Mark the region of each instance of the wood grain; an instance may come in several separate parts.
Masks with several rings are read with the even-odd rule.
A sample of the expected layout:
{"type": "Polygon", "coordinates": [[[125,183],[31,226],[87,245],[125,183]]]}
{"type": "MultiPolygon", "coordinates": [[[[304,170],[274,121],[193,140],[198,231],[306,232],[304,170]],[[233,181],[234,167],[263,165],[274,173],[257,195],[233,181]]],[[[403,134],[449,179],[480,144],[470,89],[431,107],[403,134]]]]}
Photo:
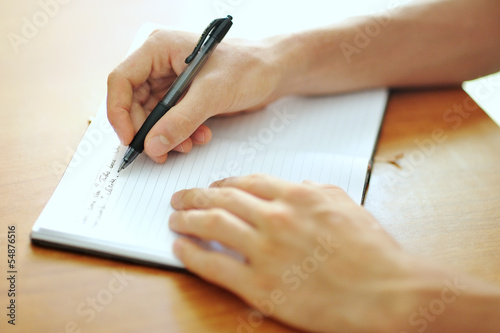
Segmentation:
{"type": "Polygon", "coordinates": [[[365,207],[375,215],[389,232],[410,252],[424,256],[457,270],[467,272],[492,282],[500,283],[500,204],[498,197],[500,190],[500,175],[495,170],[499,164],[500,128],[459,88],[392,92],[375,158],[375,163],[366,200],[365,207]]]}

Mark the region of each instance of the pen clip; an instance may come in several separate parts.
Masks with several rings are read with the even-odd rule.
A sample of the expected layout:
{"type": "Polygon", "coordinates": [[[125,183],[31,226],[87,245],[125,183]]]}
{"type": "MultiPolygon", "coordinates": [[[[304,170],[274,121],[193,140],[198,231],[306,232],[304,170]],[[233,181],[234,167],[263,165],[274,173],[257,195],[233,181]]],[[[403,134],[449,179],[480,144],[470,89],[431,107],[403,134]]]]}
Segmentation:
{"type": "Polygon", "coordinates": [[[191,54],[184,60],[186,64],[191,62],[207,38],[209,33],[216,29],[224,20],[230,20],[233,18],[229,15],[225,18],[214,19],[207,27],[203,32],[199,39],[195,48],[191,54]]]}

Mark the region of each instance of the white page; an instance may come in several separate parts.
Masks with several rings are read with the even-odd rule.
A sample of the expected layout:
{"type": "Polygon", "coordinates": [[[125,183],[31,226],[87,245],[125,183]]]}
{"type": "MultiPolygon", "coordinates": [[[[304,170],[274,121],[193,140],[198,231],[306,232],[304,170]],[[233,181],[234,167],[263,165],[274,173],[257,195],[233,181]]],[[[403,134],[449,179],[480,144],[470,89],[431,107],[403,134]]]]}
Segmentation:
{"type": "MultiPolygon", "coordinates": [[[[367,168],[373,152],[383,115],[387,98],[387,90],[376,90],[336,96],[314,97],[289,97],[278,101],[261,111],[230,117],[213,118],[206,122],[213,132],[213,140],[205,146],[195,146],[189,154],[171,153],[164,165],[155,164],[143,154],[118,175],[117,169],[124,152],[107,120],[104,103],[82,140],[59,185],[33,228],[32,238],[156,263],[183,267],[170,251],[176,235],[168,229],[167,220],[172,211],[170,200],[173,193],[184,188],[203,187],[220,178],[257,173],[267,173],[296,183],[306,179],[342,186],[356,202],[361,203],[367,172],[367,168]]],[[[148,25],[140,32],[132,48],[138,47],[154,26],[148,25]]]]}
{"type": "Polygon", "coordinates": [[[463,88],[478,105],[500,126],[500,72],[474,80],[465,82],[462,85],[463,88]]]}

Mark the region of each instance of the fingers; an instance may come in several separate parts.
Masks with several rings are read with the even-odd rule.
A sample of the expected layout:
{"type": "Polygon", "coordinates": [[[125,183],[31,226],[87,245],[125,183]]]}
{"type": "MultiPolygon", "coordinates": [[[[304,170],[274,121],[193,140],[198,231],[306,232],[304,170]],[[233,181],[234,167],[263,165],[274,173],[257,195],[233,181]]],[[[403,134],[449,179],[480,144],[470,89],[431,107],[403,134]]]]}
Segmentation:
{"type": "Polygon", "coordinates": [[[178,238],[174,244],[174,253],[184,264],[188,270],[213,283],[225,288],[242,297],[242,291],[247,290],[251,282],[252,271],[250,267],[243,263],[225,254],[213,251],[205,250],[187,238],[178,238]]]}
{"type": "Polygon", "coordinates": [[[350,223],[356,223],[363,224],[365,228],[370,228],[374,230],[381,230],[383,229],[380,223],[364,209],[359,209],[360,207],[343,189],[337,186],[329,184],[322,184],[307,180],[303,182],[304,185],[320,189],[325,197],[328,197],[331,209],[335,208],[338,211],[342,210],[350,216],[356,216],[355,222],[350,223]]]}
{"type": "Polygon", "coordinates": [[[211,184],[210,187],[215,188],[221,188],[228,187],[237,188],[258,197],[266,200],[283,199],[292,202],[299,202],[307,204],[306,201],[315,200],[318,196],[321,197],[326,195],[338,201],[352,201],[345,191],[338,186],[327,184],[321,184],[310,181],[305,181],[301,184],[292,183],[266,174],[253,174],[248,176],[236,177],[231,177],[217,181],[211,184]]]}
{"type": "MultiPolygon", "coordinates": [[[[231,177],[215,182],[210,185],[211,188],[236,188],[247,193],[268,201],[280,200],[290,205],[297,207],[301,207],[310,206],[318,202],[322,201],[332,208],[339,209],[351,209],[359,206],[343,189],[335,185],[327,184],[322,184],[307,180],[300,184],[292,183],[269,175],[261,174],[256,174],[240,177],[231,177]]],[[[274,209],[270,207],[269,210],[274,209]]]]}
{"type": "Polygon", "coordinates": [[[339,202],[351,202],[355,204],[346,192],[341,188],[335,185],[329,184],[322,184],[307,180],[300,184],[295,184],[267,174],[253,174],[251,175],[236,177],[230,177],[214,182],[209,186],[212,188],[236,188],[243,191],[265,200],[272,200],[280,198],[299,200],[304,200],[318,196],[327,196],[339,202]],[[316,195],[312,195],[314,191],[316,195]]]}
{"type": "Polygon", "coordinates": [[[200,145],[208,143],[211,139],[212,136],[211,131],[207,126],[201,125],[190,137],[180,144],[172,149],[179,152],[184,153],[190,152],[194,144],[200,144],[200,145]]]}
{"type": "Polygon", "coordinates": [[[132,84],[120,71],[115,71],[110,74],[108,78],[107,113],[109,121],[117,134],[122,144],[127,145],[131,142],[135,133],[133,124],[130,117],[131,105],[132,107],[133,89],[132,84]]]}
{"type": "Polygon", "coordinates": [[[336,201],[347,201],[351,202],[355,204],[351,197],[340,187],[336,185],[330,184],[326,184],[318,183],[310,180],[306,180],[302,182],[304,185],[312,187],[317,189],[321,189],[325,195],[327,195],[332,198],[336,201]]]}
{"type": "MultiPolygon", "coordinates": [[[[205,125],[201,125],[191,136],[172,149],[173,150],[182,153],[186,153],[190,152],[194,144],[202,145],[210,142],[212,137],[212,133],[210,129],[205,125]]],[[[168,153],[161,155],[149,155],[151,159],[158,163],[163,163],[166,161],[168,153]]],[[[158,140],[164,140],[164,137],[159,137],[158,140]]]]}
{"type": "Polygon", "coordinates": [[[227,247],[235,250],[247,258],[251,255],[255,243],[257,238],[257,233],[255,229],[235,216],[222,209],[212,209],[200,210],[177,211],[171,214],[169,221],[169,225],[172,230],[181,234],[193,236],[200,239],[217,241],[227,247]]]}
{"type": "Polygon", "coordinates": [[[252,194],[263,199],[270,200],[285,196],[291,189],[297,185],[272,176],[264,174],[254,174],[252,175],[237,177],[231,177],[214,182],[210,186],[215,188],[230,187],[238,188],[239,189],[252,194]]]}
{"type": "Polygon", "coordinates": [[[190,136],[194,144],[204,144],[209,143],[212,137],[212,133],[210,129],[206,125],[202,125],[196,129],[194,133],[190,136]]]}
{"type": "Polygon", "coordinates": [[[169,51],[167,43],[167,50],[165,50],[165,34],[153,33],[139,49],[132,53],[129,57],[110,73],[108,80],[107,106],[108,118],[115,131],[123,144],[128,145],[132,140],[135,132],[138,128],[133,126],[130,116],[132,112],[132,105],[134,100],[141,104],[145,101],[146,97],[158,90],[164,90],[175,75],[174,69],[170,59],[177,57],[175,53],[184,52],[173,48],[169,51]],[[154,84],[150,85],[147,80],[153,80],[154,84]],[[139,88],[146,83],[147,89],[139,88]]]}
{"type": "Polygon", "coordinates": [[[172,207],[177,210],[202,209],[221,208],[233,214],[243,220],[257,227],[262,226],[265,222],[267,213],[271,207],[269,203],[241,190],[233,188],[214,188],[204,189],[196,188],[194,189],[177,191],[172,197],[171,202],[172,207]]]}

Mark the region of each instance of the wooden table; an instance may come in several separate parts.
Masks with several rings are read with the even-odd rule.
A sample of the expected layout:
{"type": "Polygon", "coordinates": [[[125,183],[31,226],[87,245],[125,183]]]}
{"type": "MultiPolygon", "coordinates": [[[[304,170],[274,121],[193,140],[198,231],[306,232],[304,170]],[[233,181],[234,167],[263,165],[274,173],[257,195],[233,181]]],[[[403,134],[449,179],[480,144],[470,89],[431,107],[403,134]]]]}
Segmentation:
{"type": "MultiPolygon", "coordinates": [[[[121,61],[141,23],[145,21],[163,22],[167,16],[169,25],[183,25],[175,1],[144,1],[139,8],[134,2],[75,1],[52,7],[52,16],[40,14],[43,9],[38,1],[2,4],[0,30],[3,37],[0,41],[0,88],[2,109],[0,113],[0,150],[3,154],[0,172],[0,332],[12,332],[289,332],[289,328],[271,320],[242,328],[252,310],[231,294],[190,275],[36,247],[30,244],[29,233],[35,221],[50,197],[88,124],[89,119],[106,95],[106,75],[121,61]],[[8,289],[7,246],[8,225],[16,227],[16,327],[7,324],[8,289]],[[38,22],[39,28],[22,31],[25,21],[38,22]],[[12,32],[23,38],[13,40],[12,32]],[[115,15],[108,15],[116,4],[115,15]],[[146,9],[154,5],[155,11],[146,9]]],[[[500,164],[500,130],[467,96],[459,87],[451,88],[392,92],[380,139],[365,205],[409,252],[421,255],[456,270],[466,272],[493,283],[500,283],[500,177],[496,167],[500,164]]]]}

